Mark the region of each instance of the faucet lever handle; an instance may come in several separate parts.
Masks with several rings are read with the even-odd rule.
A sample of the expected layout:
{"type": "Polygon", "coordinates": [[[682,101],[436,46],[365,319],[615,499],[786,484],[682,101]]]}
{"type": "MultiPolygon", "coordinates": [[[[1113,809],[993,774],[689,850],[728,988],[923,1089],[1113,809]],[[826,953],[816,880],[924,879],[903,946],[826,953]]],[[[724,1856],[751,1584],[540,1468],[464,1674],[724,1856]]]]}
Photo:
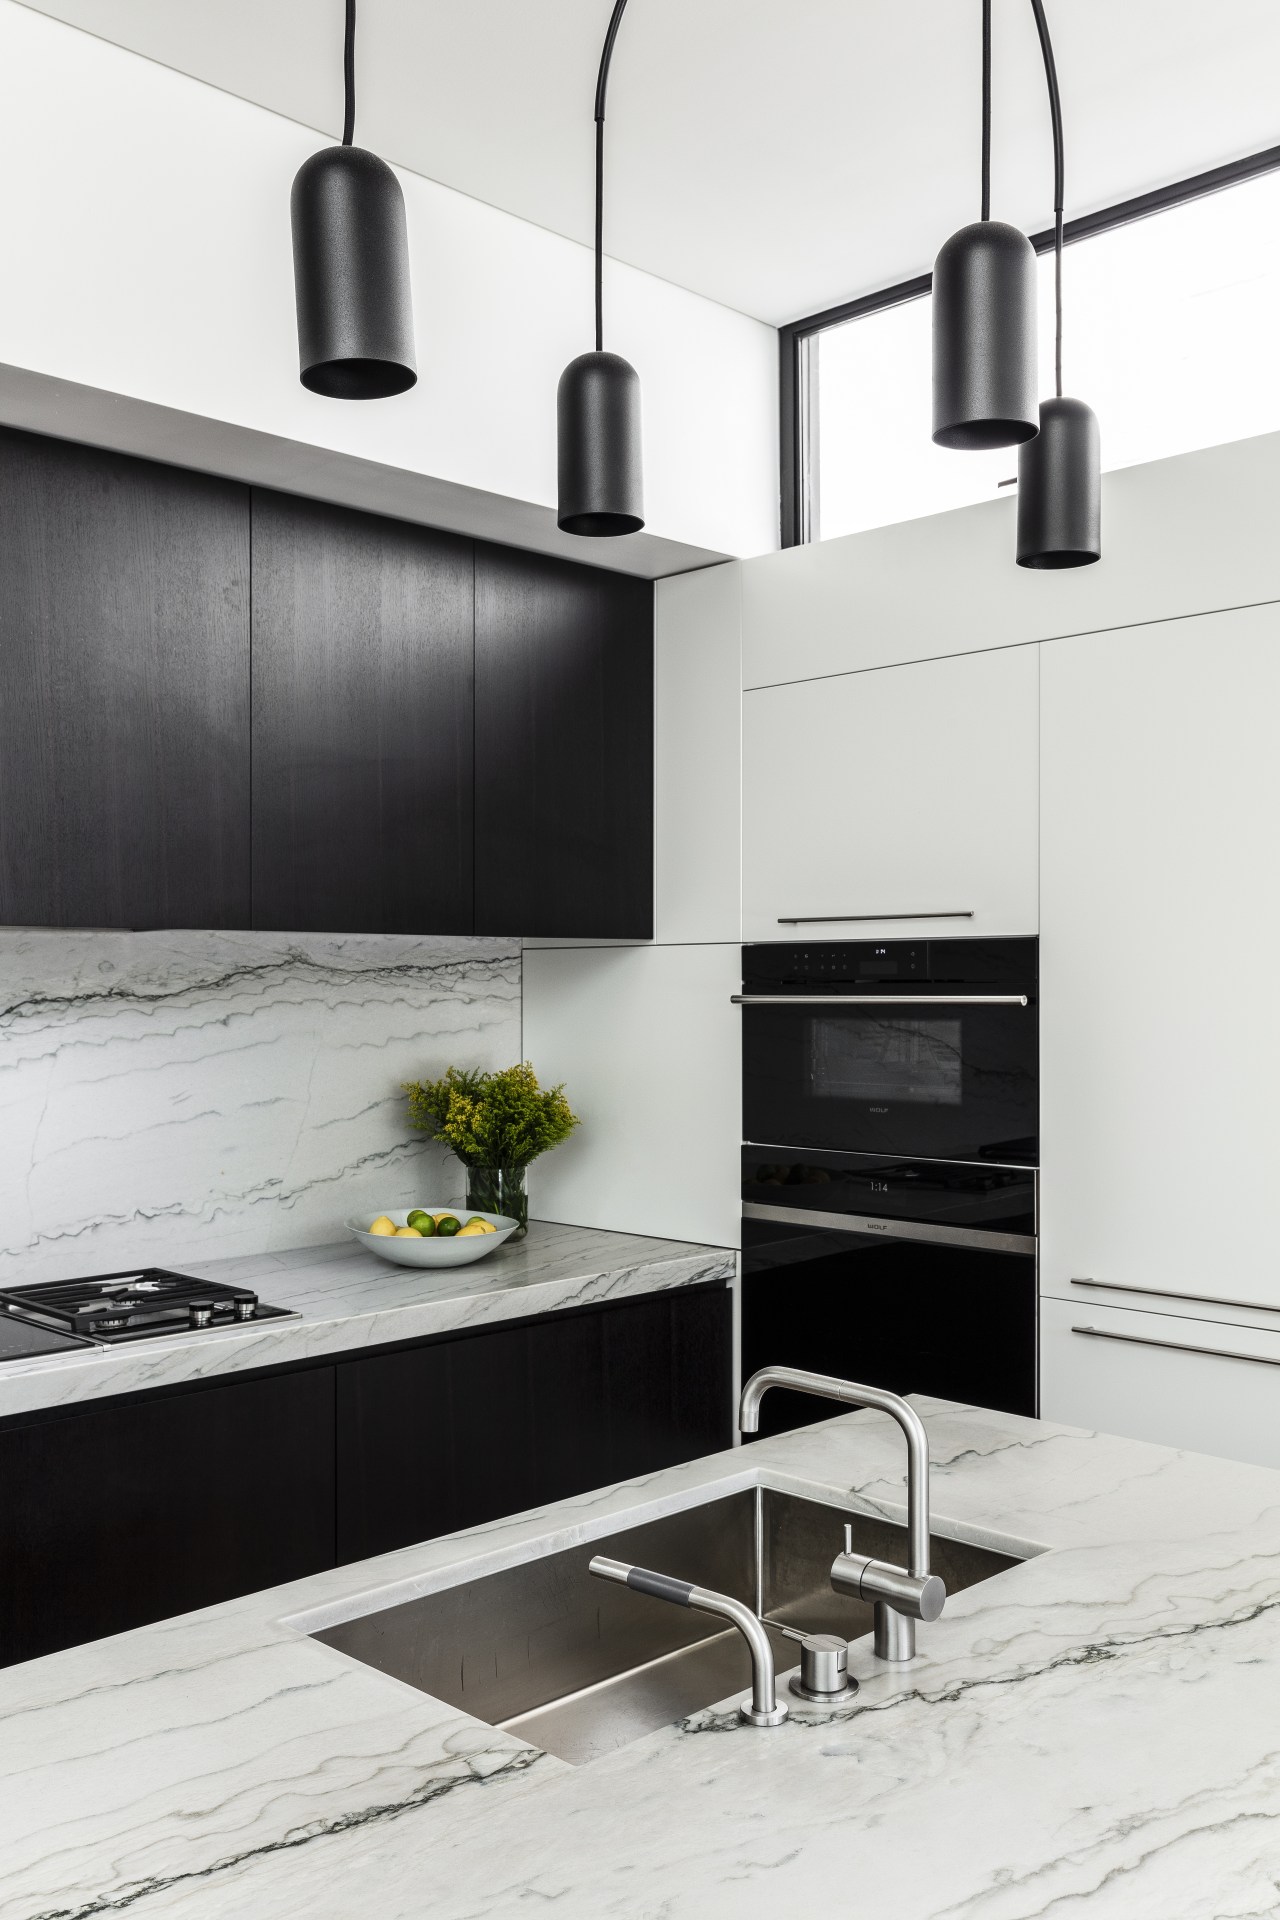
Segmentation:
{"type": "Polygon", "coordinates": [[[850,1523],[844,1524],[844,1554],[851,1555],[853,1551],[852,1532],[852,1527],[850,1523]]]}

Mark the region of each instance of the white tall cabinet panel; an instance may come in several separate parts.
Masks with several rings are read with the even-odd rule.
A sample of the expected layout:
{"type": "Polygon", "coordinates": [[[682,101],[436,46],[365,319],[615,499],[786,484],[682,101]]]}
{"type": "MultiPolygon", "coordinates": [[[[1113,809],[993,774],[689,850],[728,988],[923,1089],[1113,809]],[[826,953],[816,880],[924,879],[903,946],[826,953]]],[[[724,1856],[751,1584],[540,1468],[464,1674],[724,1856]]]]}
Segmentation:
{"type": "Polygon", "coordinates": [[[741,564],[733,563],[658,581],[655,592],[656,693],[655,708],[655,938],[660,944],[740,940],[741,564]]]}
{"type": "MultiPolygon", "coordinates": [[[[1151,1295],[1211,1296],[1280,1309],[1280,1018],[1269,982],[1280,952],[1280,607],[1264,606],[1046,644],[1042,649],[1042,1239],[1041,1290],[1087,1308],[1073,1277],[1144,1290],[1150,1309],[1189,1310],[1151,1295]]],[[[1048,1418],[1082,1419],[1092,1405],[1073,1385],[1093,1361],[1088,1341],[1076,1339],[1071,1366],[1045,1370],[1043,1409],[1048,1418]]],[[[1280,1370],[1266,1380],[1280,1416],[1280,1370]]]]}
{"type": "Polygon", "coordinates": [[[534,1164],[530,1174],[531,1212],[539,1219],[737,1247],[740,1239],[741,1015],[729,1000],[741,982],[739,949],[733,945],[576,949],[526,949],[524,956],[524,1049],[545,1085],[562,1081],[583,1125],[565,1144],[534,1164]]]}
{"type": "Polygon", "coordinates": [[[1038,648],[1030,645],[750,691],[744,695],[743,796],[743,930],[747,939],[1030,934],[1037,932],[1037,822],[1038,648]],[[819,924],[835,916],[876,916],[847,926],[819,924]],[[897,918],[968,912],[966,920],[897,918]]]}

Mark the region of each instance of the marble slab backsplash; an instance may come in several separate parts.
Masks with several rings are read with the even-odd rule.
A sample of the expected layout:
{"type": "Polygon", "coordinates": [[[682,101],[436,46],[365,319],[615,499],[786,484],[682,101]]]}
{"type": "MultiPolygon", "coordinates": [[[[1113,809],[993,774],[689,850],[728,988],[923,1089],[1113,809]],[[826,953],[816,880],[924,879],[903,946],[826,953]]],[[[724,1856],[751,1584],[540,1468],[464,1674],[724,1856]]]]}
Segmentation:
{"type": "Polygon", "coordinates": [[[521,1058],[521,961],[518,941],[465,938],[190,932],[133,934],[0,931],[0,1282],[69,1277],[145,1262],[165,1264],[341,1240],[343,1218],[428,1197],[463,1198],[457,1161],[407,1132],[400,1083],[449,1064],[500,1067],[521,1058]]]}

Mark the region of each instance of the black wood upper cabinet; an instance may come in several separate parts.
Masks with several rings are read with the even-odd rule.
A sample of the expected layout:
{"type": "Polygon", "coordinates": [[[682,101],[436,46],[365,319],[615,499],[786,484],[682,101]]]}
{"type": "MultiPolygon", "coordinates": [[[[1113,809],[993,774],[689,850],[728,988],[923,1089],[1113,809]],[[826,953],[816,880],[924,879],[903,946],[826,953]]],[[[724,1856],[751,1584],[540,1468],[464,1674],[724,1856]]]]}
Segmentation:
{"type": "Polygon", "coordinates": [[[249,491],[246,487],[113,453],[10,430],[0,434],[0,924],[217,928],[249,924],[249,491]]]}
{"type": "Polygon", "coordinates": [[[704,1455],[731,1445],[732,1302],[728,1288],[708,1285],[550,1315],[341,1362],[337,1369],[337,1558],[346,1562],[467,1527],[704,1455]]]}
{"type": "Polygon", "coordinates": [[[0,1428],[0,1666],[284,1583],[334,1564],[335,1465],[334,1370],[328,1366],[89,1406],[0,1428]]]}
{"type": "Polygon", "coordinates": [[[342,508],[254,489],[253,511],[253,925],[286,930],[468,933],[472,927],[473,548],[468,540],[342,508]]]}
{"type": "Polygon", "coordinates": [[[649,581],[477,542],[475,590],[476,753],[475,930],[478,934],[650,938],[653,930],[653,587],[649,581]]]}
{"type": "Polygon", "coordinates": [[[647,938],[652,936],[653,585],[645,581],[19,431],[0,431],[0,924],[647,938]]]}

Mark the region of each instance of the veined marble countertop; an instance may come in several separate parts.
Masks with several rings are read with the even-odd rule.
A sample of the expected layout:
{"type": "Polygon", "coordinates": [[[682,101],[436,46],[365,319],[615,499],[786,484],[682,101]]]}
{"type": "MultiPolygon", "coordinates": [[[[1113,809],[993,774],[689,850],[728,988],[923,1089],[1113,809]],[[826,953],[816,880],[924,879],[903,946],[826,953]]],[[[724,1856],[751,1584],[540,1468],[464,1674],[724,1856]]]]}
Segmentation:
{"type": "Polygon", "coordinates": [[[1280,1473],[1021,1419],[919,1401],[933,1444],[934,1531],[1033,1557],[950,1600],[910,1668],[885,1669],[860,1640],[849,1657],[863,1690],[843,1709],[801,1707],[776,1730],[745,1728],[727,1711],[704,1712],[576,1769],[303,1636],[312,1629],[589,1539],[758,1483],[901,1520],[905,1502],[901,1437],[884,1417],[861,1413],[1,1673],[0,1920],[82,1920],[126,1911],[135,1920],[525,1920],[534,1912],[568,1920],[784,1920],[809,1914],[867,1912],[897,1920],[1235,1920],[1280,1913],[1280,1473]]]}
{"type": "Polygon", "coordinates": [[[294,1309],[299,1316],[196,1334],[181,1333],[104,1348],[76,1350],[0,1364],[0,1417],[21,1413],[490,1324],[734,1276],[734,1253],[688,1243],[532,1221],[526,1239],[508,1242],[478,1262],[454,1269],[407,1269],[382,1261],[350,1239],[341,1244],[202,1263],[182,1262],[181,1271],[199,1278],[252,1286],[267,1304],[294,1309]]]}

